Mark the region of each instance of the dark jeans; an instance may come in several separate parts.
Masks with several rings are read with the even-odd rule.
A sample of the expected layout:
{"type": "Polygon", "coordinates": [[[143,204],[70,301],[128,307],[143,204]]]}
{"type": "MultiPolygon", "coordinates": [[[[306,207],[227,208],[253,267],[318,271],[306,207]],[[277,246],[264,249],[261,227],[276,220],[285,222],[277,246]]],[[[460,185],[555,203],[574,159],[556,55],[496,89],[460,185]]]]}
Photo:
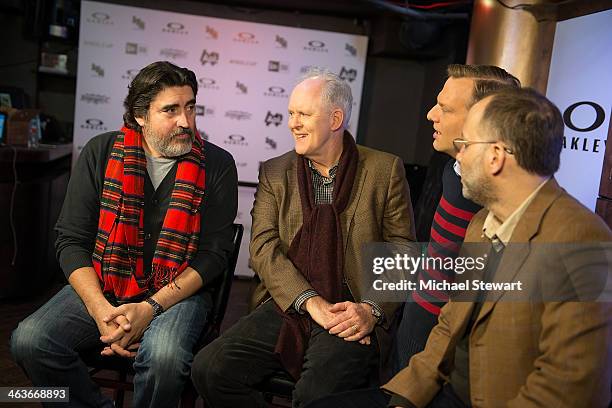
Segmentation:
{"type": "MultiPolygon", "coordinates": [[[[325,397],[308,404],[305,408],[386,408],[390,402],[391,396],[378,388],[372,388],[340,393],[331,396],[325,397]]],[[[468,408],[455,393],[450,385],[447,383],[427,406],[427,408],[468,408]]]]}
{"type": "MultiPolygon", "coordinates": [[[[99,340],[100,334],[94,320],[89,315],[82,301],[71,286],[67,285],[43,306],[19,324],[11,336],[11,352],[15,360],[24,370],[35,386],[60,386],[69,387],[70,407],[114,407],[113,403],[99,392],[99,388],[90,378],[87,368],[78,355],[79,351],[87,350],[98,347],[101,351],[104,345],[99,340]]],[[[177,303],[153,321],[144,333],[141,344],[133,364],[135,370],[133,407],[168,407],[177,406],[185,381],[189,379],[190,365],[193,358],[193,348],[202,330],[212,303],[209,295],[197,294],[177,303]]]]}
{"type": "Polygon", "coordinates": [[[431,331],[438,321],[438,317],[424,309],[418,304],[414,302],[405,302],[403,310],[402,318],[397,330],[392,351],[392,371],[394,375],[407,366],[411,357],[424,349],[428,338],[431,331]]]}
{"type": "MultiPolygon", "coordinates": [[[[262,395],[257,389],[257,385],[274,373],[282,369],[282,365],[274,351],[282,322],[273,301],[269,301],[241,319],[221,336],[197,354],[192,365],[192,378],[196,387],[208,406],[217,408],[258,407],[267,407],[262,395]]],[[[304,359],[302,374],[296,385],[292,398],[293,407],[300,407],[316,398],[334,393],[367,386],[373,372],[377,367],[378,350],[374,342],[371,346],[362,345],[357,342],[348,342],[329,333],[314,323],[304,359]]]]}

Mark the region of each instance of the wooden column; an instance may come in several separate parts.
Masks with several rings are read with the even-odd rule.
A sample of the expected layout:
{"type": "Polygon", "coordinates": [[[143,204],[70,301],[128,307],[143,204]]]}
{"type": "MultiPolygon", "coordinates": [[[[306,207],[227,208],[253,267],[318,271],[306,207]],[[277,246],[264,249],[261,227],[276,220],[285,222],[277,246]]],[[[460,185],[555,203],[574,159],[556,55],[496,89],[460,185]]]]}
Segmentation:
{"type": "Polygon", "coordinates": [[[509,7],[505,7],[495,0],[475,0],[470,32],[467,57],[467,64],[483,64],[500,66],[520,79],[523,85],[533,87],[544,94],[546,90],[556,23],[556,0],[502,0],[509,7]]]}

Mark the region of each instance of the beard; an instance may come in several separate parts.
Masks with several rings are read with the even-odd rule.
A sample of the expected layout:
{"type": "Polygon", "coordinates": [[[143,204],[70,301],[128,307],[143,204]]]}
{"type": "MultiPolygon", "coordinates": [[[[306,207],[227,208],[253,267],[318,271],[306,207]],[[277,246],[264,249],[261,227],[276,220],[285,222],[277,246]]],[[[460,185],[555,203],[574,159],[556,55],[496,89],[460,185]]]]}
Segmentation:
{"type": "Polygon", "coordinates": [[[483,172],[472,169],[467,169],[461,168],[462,195],[466,198],[484,207],[489,207],[496,199],[493,183],[491,181],[483,172]]]}
{"type": "Polygon", "coordinates": [[[149,128],[143,128],[143,135],[148,145],[164,157],[176,157],[181,156],[191,151],[192,146],[194,139],[194,132],[189,128],[179,128],[168,135],[161,135],[149,128]],[[188,134],[189,138],[183,136],[188,134]]]}

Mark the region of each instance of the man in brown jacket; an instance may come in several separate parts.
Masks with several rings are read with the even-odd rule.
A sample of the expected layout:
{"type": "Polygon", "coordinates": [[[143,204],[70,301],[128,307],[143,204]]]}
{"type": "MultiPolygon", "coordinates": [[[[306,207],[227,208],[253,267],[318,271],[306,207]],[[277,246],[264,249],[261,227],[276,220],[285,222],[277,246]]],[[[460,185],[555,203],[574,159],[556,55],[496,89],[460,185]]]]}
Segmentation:
{"type": "MultiPolygon", "coordinates": [[[[501,292],[489,293],[484,303],[450,301],[442,310],[438,325],[433,329],[424,351],[414,356],[408,366],[382,388],[394,394],[389,405],[407,407],[607,407],[610,400],[610,386],[612,379],[612,310],[610,303],[552,298],[540,297],[545,302],[527,302],[519,293],[501,292]]],[[[567,284],[568,258],[541,255],[542,247],[563,248],[568,244],[602,246],[609,251],[612,234],[603,221],[564,191],[551,176],[558,168],[563,139],[563,122],[558,109],[544,97],[529,89],[504,91],[479,101],[469,112],[461,139],[455,139],[462,175],[463,195],[486,207],[472,219],[464,242],[488,243],[491,248],[490,264],[497,262],[496,267],[489,266],[492,282],[522,282],[533,288],[537,282],[547,281],[560,286],[567,284]]],[[[609,279],[610,266],[603,264],[603,280],[609,279]]],[[[584,269],[577,269],[570,278],[584,278],[584,269]]],[[[603,249],[593,253],[601,258],[603,249]]]]}
{"type": "Polygon", "coordinates": [[[289,103],[289,127],[295,140],[295,150],[263,163],[260,169],[258,187],[255,199],[250,250],[251,264],[260,280],[252,301],[253,311],[198,354],[193,362],[192,375],[198,391],[212,407],[267,407],[256,385],[280,369],[285,369],[296,381],[292,405],[297,408],[319,396],[365,386],[375,375],[379,350],[386,342],[386,335],[397,304],[384,303],[381,299],[364,298],[362,291],[366,285],[361,266],[361,250],[364,243],[375,242],[407,243],[414,240],[413,218],[408,187],[401,160],[395,156],[356,145],[347,129],[352,103],[350,86],[330,71],[311,71],[293,90],[289,103]]]}

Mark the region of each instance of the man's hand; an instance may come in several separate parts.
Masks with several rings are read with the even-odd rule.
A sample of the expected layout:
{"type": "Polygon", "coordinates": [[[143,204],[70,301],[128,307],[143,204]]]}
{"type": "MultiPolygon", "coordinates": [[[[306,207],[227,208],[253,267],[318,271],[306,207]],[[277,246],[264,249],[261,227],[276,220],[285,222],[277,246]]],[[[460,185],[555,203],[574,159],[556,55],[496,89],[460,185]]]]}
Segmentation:
{"type": "Polygon", "coordinates": [[[325,328],[325,325],[334,318],[334,314],[331,311],[332,304],[327,301],[321,296],[314,296],[307,299],[304,303],[302,307],[309,313],[311,317],[316,323],[325,328]]]}
{"type": "MultiPolygon", "coordinates": [[[[108,315],[114,312],[116,308],[114,307],[104,299],[104,300],[92,306],[89,312],[96,324],[100,333],[101,337],[110,337],[118,340],[123,338],[127,332],[131,331],[131,325],[127,318],[123,315],[117,315],[116,318],[110,321],[105,321],[104,318],[108,315]]],[[[107,347],[100,353],[103,355],[111,355],[116,354],[125,355],[127,352],[118,343],[115,348],[116,352],[107,347]]]]}
{"type": "Polygon", "coordinates": [[[377,322],[375,317],[372,314],[372,306],[365,303],[356,303],[347,301],[334,304],[329,311],[335,314],[334,318],[323,327],[332,335],[336,335],[348,341],[359,341],[363,344],[369,344],[369,336],[377,322]]]}
{"type": "Polygon", "coordinates": [[[109,344],[103,351],[103,355],[111,355],[113,352],[124,357],[134,357],[136,354],[135,350],[139,347],[138,342],[149,325],[153,317],[153,311],[152,306],[145,302],[138,303],[128,303],[115,308],[103,318],[103,322],[112,322],[121,317],[126,318],[130,325],[130,330],[119,336],[107,335],[100,336],[102,342],[109,344]]]}

